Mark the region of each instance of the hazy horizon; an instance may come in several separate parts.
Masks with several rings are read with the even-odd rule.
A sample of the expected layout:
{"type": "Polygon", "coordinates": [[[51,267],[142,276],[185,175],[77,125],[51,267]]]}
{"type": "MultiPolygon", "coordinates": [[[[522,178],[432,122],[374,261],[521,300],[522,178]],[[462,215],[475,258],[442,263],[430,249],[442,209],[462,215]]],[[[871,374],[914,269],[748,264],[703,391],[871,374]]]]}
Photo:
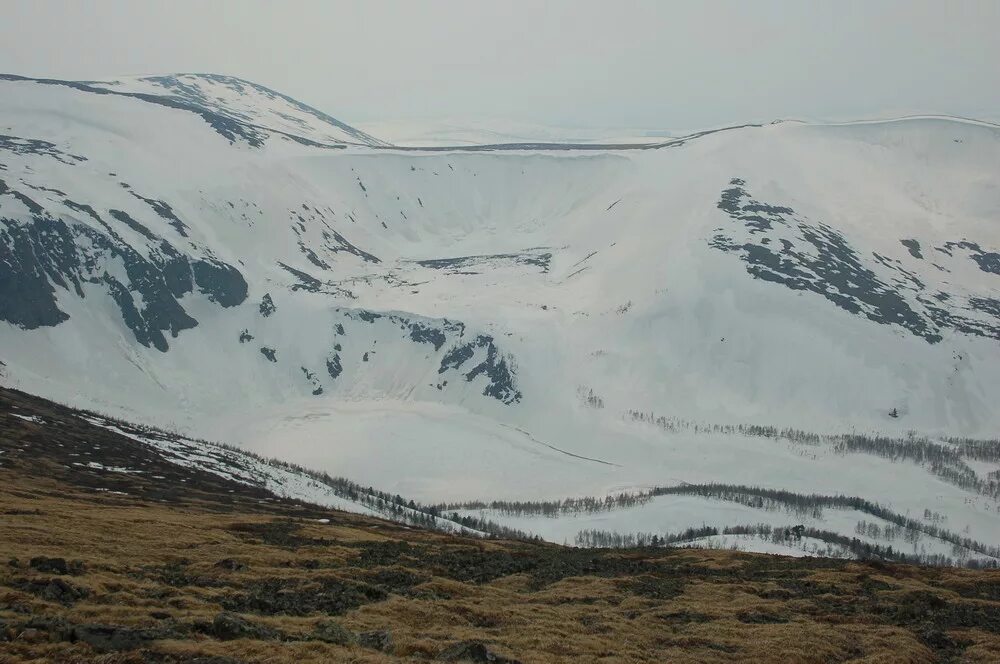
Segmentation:
{"type": "Polygon", "coordinates": [[[515,123],[565,127],[693,128],[788,118],[829,121],[880,118],[912,114],[946,114],[992,120],[1000,118],[1000,2],[978,0],[951,4],[889,1],[873,2],[800,3],[769,0],[754,3],[568,2],[486,4],[450,2],[320,2],[266,3],[130,2],[115,0],[81,3],[56,0],[48,2],[7,1],[0,31],[0,72],[80,80],[181,72],[209,72],[238,76],[281,91],[352,124],[460,118],[471,120],[505,119],[515,123]]]}

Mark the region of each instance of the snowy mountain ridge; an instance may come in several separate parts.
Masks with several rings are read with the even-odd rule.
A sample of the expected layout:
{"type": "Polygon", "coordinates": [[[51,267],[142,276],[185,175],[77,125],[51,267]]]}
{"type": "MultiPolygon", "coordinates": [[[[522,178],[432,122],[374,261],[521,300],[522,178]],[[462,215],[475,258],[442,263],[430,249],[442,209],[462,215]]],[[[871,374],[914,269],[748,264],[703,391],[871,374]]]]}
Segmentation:
{"type": "Polygon", "coordinates": [[[271,89],[239,78],[214,74],[181,74],[124,78],[108,81],[72,81],[30,78],[11,74],[0,74],[0,81],[22,81],[44,85],[61,86],[94,94],[106,94],[127,97],[170,108],[190,111],[202,116],[216,131],[232,141],[242,140],[258,148],[269,135],[276,135],[319,147],[342,147],[346,145],[386,146],[387,144],[326,114],[271,89]]]}
{"type": "MultiPolygon", "coordinates": [[[[269,89],[229,77],[178,74],[95,84],[0,76],[0,373],[5,384],[71,404],[222,441],[429,503],[498,499],[545,500],[707,482],[855,496],[912,516],[928,510],[951,518],[950,528],[989,542],[1000,531],[996,492],[1000,419],[1000,128],[933,117],[829,126],[788,122],[714,130],[643,146],[521,144],[397,149],[269,89]],[[900,451],[913,436],[929,445],[919,457],[900,451]],[[857,433],[888,443],[852,445],[839,437],[857,433]]],[[[676,532],[705,522],[717,499],[703,496],[691,513],[665,505],[694,497],[658,497],[642,508],[642,529],[676,532]]]]}
{"type": "Polygon", "coordinates": [[[170,97],[202,107],[234,120],[290,135],[299,136],[321,144],[338,143],[373,146],[389,145],[320,111],[272,89],[240,78],[215,74],[182,73],[182,74],[121,78],[105,82],[97,81],[90,83],[95,87],[116,91],[170,97]]]}

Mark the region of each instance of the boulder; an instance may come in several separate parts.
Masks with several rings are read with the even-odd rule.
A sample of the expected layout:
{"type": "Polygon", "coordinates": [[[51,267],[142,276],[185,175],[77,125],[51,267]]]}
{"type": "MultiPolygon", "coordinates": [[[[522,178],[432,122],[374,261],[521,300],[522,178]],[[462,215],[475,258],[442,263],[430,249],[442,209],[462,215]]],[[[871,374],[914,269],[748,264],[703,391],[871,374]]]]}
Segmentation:
{"type": "Polygon", "coordinates": [[[95,649],[102,652],[132,650],[139,648],[149,641],[166,636],[165,634],[154,630],[137,629],[114,625],[94,624],[83,624],[72,627],[68,641],[86,643],[95,649]]]}
{"type": "Polygon", "coordinates": [[[232,571],[243,571],[248,569],[248,565],[231,558],[227,558],[219,561],[213,565],[217,568],[232,571]]]}
{"type": "Polygon", "coordinates": [[[334,621],[320,621],[310,635],[310,639],[317,640],[338,645],[349,645],[354,643],[358,640],[355,634],[338,623],[334,621]]]}
{"type": "Polygon", "coordinates": [[[518,660],[508,658],[493,652],[483,643],[475,641],[462,641],[445,648],[437,657],[438,661],[454,662],[465,662],[499,664],[521,664],[518,660]]]}
{"type": "Polygon", "coordinates": [[[54,578],[43,585],[38,593],[41,598],[52,601],[68,604],[72,603],[87,596],[89,592],[84,589],[78,588],[59,578],[54,578]]]}
{"type": "Polygon", "coordinates": [[[52,558],[41,556],[31,558],[29,565],[31,568],[41,572],[63,575],[69,574],[69,566],[67,562],[64,558],[52,558]]]}
{"type": "Polygon", "coordinates": [[[216,615],[211,625],[211,633],[220,640],[249,639],[275,639],[279,637],[279,633],[274,629],[261,625],[253,623],[237,615],[225,611],[216,615]]]}
{"type": "Polygon", "coordinates": [[[358,644],[364,647],[373,649],[388,653],[393,649],[393,642],[391,633],[385,630],[376,630],[372,631],[368,631],[358,634],[357,639],[358,644]]]}

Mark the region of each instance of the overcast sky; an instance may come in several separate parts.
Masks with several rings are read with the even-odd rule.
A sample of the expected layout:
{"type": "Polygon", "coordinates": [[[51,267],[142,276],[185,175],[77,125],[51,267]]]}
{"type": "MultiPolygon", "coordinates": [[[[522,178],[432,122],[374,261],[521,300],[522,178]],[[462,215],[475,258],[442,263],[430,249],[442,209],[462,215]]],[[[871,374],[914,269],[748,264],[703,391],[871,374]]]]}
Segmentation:
{"type": "Polygon", "coordinates": [[[293,1],[0,0],[0,72],[86,80],[144,73],[209,72],[236,75],[278,89],[348,122],[443,117],[495,117],[557,126],[691,128],[780,118],[855,119],[918,112],[996,118],[1000,113],[1000,0],[811,2],[767,0],[728,2],[497,0],[382,2],[293,1]]]}

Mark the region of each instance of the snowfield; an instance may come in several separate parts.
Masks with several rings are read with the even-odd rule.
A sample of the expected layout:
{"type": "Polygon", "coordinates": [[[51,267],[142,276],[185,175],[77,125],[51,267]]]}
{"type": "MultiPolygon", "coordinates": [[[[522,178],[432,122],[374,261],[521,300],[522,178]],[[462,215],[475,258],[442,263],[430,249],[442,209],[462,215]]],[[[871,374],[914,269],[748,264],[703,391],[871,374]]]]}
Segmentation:
{"type": "MultiPolygon", "coordinates": [[[[0,86],[0,381],[69,404],[232,444],[429,504],[500,500],[541,501],[710,483],[864,499],[918,522],[929,511],[938,527],[988,546],[1000,543],[1000,126],[940,117],[829,125],[787,122],[706,132],[649,145],[555,147],[398,149],[269,89],[225,76],[181,75],[78,83],[5,77],[0,86]]],[[[581,530],[665,533],[710,525],[721,530],[704,541],[765,550],[790,546],[760,537],[721,534],[731,525],[806,526],[886,545],[856,532],[858,521],[882,522],[872,515],[828,508],[816,519],[703,497],[670,495],[630,508],[552,518],[482,512],[501,523],[571,545],[581,530]]],[[[964,558],[949,541],[926,534],[903,551],[964,558]]]]}

